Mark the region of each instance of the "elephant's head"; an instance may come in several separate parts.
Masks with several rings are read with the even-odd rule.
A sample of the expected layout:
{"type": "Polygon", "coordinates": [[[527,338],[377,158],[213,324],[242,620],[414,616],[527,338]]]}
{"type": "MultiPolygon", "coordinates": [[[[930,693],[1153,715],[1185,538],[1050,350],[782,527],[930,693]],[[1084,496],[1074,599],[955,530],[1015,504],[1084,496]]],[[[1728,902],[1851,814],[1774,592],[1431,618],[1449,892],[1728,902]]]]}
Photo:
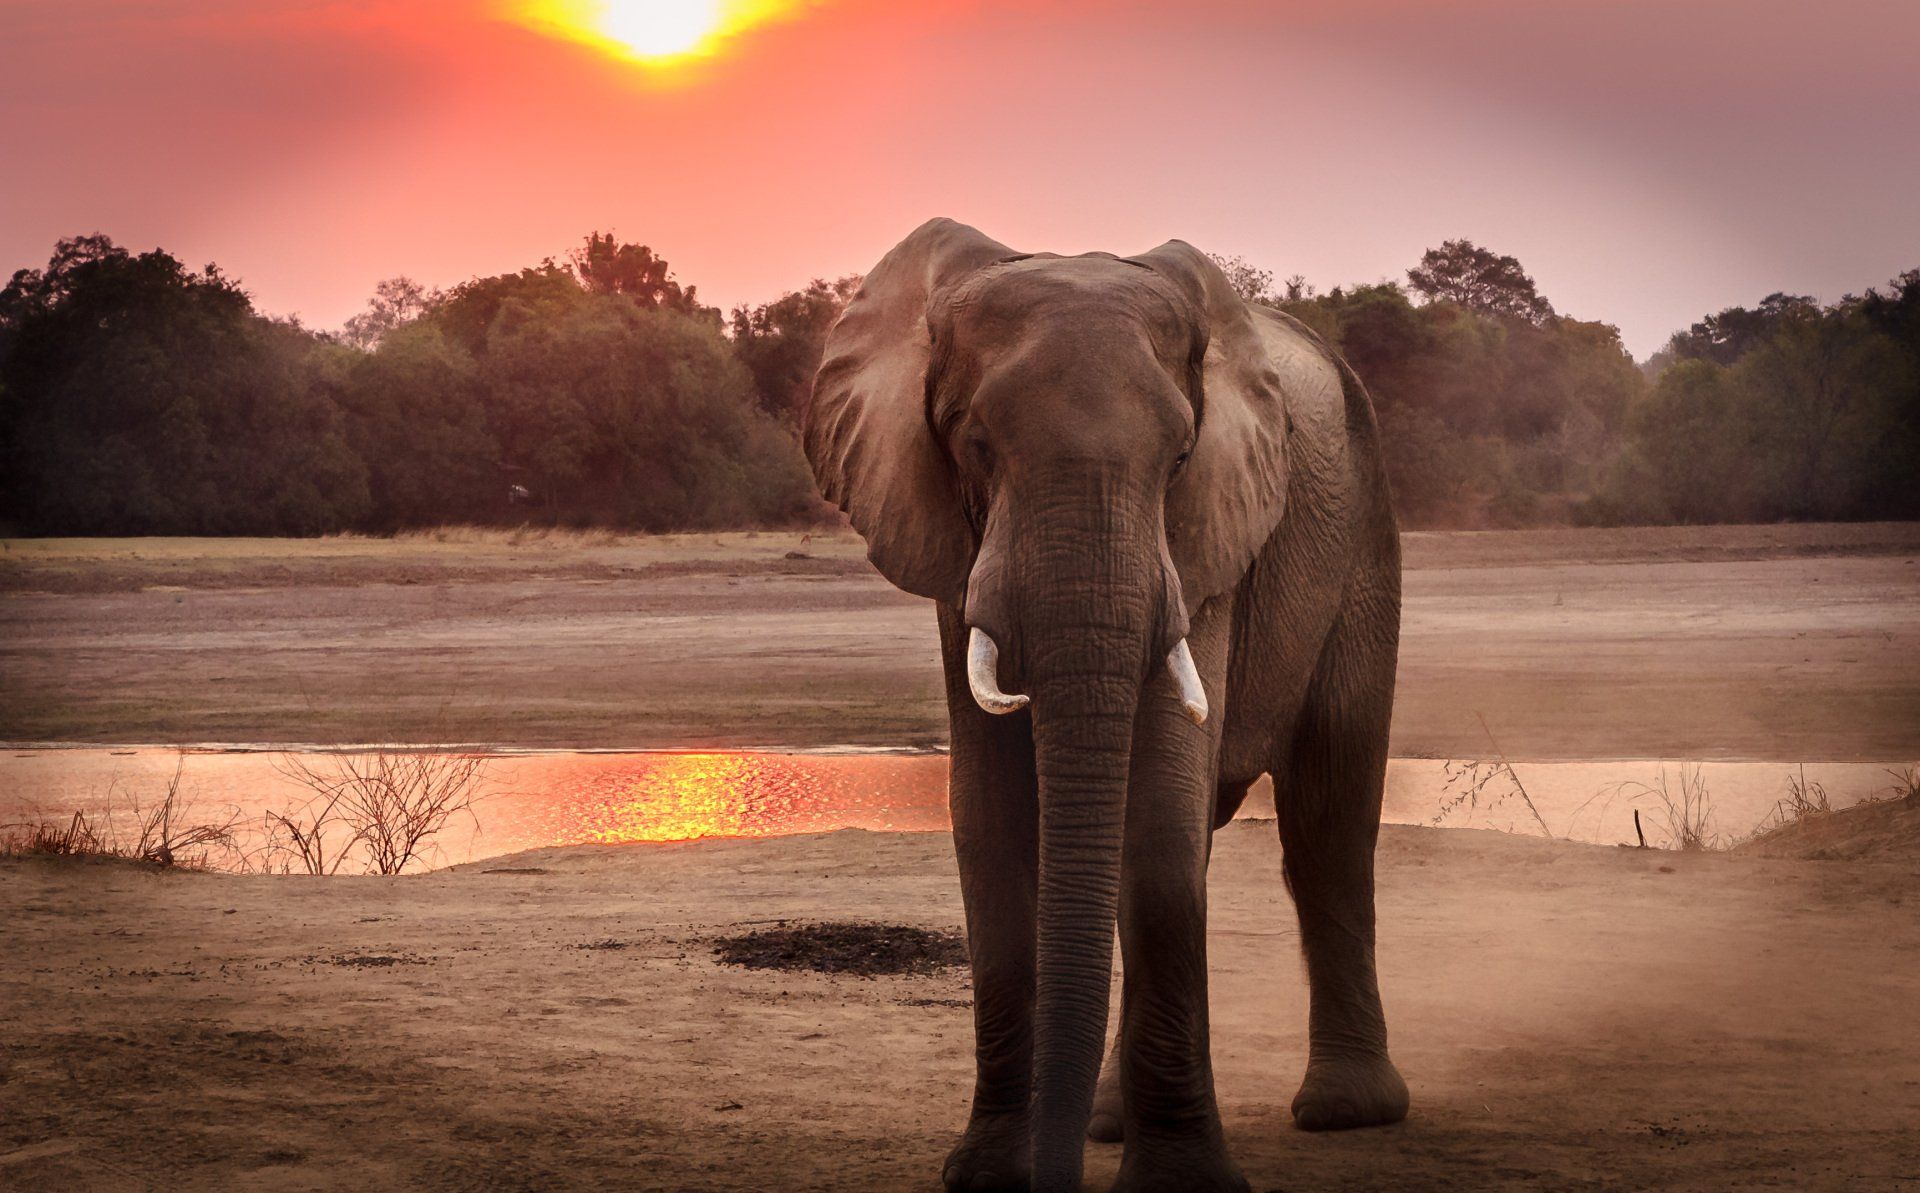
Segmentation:
{"type": "Polygon", "coordinates": [[[1033,1126],[1036,1189],[1075,1180],[1104,1035],[1127,781],[1136,718],[1207,748],[1206,731],[1141,714],[1170,713],[1205,722],[1207,702],[1185,641],[1190,613],[1235,585],[1282,515],[1286,485],[1286,424],[1280,387],[1248,308],[1207,257],[1177,240],[1138,257],[1024,255],[950,220],[931,220],[879,262],[829,337],[805,426],[805,449],[824,493],[848,513],[878,570],[901,589],[949,604],[971,628],[970,670],[976,701],[990,714],[1030,709],[1040,783],[1041,837],[1033,1126]]]}

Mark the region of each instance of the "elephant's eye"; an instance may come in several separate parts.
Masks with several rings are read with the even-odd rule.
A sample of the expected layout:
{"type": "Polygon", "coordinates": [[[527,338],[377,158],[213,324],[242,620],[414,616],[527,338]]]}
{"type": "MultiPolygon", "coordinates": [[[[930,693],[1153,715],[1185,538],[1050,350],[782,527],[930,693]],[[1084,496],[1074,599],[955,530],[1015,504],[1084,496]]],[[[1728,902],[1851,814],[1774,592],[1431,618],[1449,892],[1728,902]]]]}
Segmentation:
{"type": "Polygon", "coordinates": [[[994,454],[984,435],[976,431],[963,437],[963,450],[966,456],[966,463],[982,475],[992,473],[994,462],[994,454]]]}
{"type": "Polygon", "coordinates": [[[1175,458],[1172,469],[1172,474],[1177,475],[1184,469],[1190,458],[1191,454],[1191,450],[1184,450],[1178,454],[1175,458]]]}

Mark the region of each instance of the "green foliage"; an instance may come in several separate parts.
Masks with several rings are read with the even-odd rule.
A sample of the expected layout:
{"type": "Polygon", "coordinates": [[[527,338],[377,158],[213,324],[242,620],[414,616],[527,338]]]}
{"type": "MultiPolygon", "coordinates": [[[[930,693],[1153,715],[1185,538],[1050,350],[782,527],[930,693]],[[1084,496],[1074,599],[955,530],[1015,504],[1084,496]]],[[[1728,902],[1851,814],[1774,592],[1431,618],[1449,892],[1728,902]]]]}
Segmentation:
{"type": "Polygon", "coordinates": [[[135,256],[99,236],[61,242],[46,270],[21,271],[0,295],[0,519],[27,533],[309,534],[348,528],[387,530],[444,523],[535,520],[657,530],[796,522],[820,510],[794,438],[760,407],[751,375],[720,330],[718,312],[701,306],[650,250],[596,235],[572,258],[431,293],[402,277],[385,282],[337,341],[258,316],[245,295],[211,267],[196,274],[162,251],[135,256]]]}
{"type": "Polygon", "coordinates": [[[1499,526],[1564,521],[1594,483],[1604,449],[1645,383],[1613,327],[1546,315],[1539,324],[1511,313],[1522,308],[1551,312],[1510,258],[1496,258],[1464,242],[1449,242],[1448,254],[1429,253],[1424,266],[1439,277],[1463,272],[1462,260],[1492,260],[1485,272],[1496,280],[1515,274],[1523,284],[1502,281],[1524,297],[1495,302],[1466,285],[1434,289],[1476,300],[1478,307],[1439,297],[1419,305],[1393,282],[1337,288],[1316,297],[1297,277],[1287,284],[1291,297],[1274,304],[1306,323],[1344,354],[1374,398],[1400,515],[1409,526],[1499,526]]]}
{"type": "Polygon", "coordinates": [[[804,290],[788,293],[772,302],[755,307],[735,307],[730,321],[734,352],[751,373],[759,407],[797,427],[799,416],[810,396],[813,376],[820,364],[827,334],[861,285],[861,277],[852,274],[830,283],[817,278],[804,290]]]}
{"type": "Polygon", "coordinates": [[[1431,301],[1449,303],[1472,311],[1544,325],[1556,317],[1552,305],[1536,291],[1535,284],[1513,257],[1494,254],[1466,239],[1445,241],[1440,248],[1427,250],[1419,265],[1407,272],[1410,288],[1431,301]]]}
{"type": "Polygon", "coordinates": [[[645,245],[619,244],[611,233],[590,233],[584,246],[569,253],[570,268],[580,287],[591,293],[619,295],[640,306],[673,311],[705,321],[719,322],[719,310],[699,305],[695,286],[682,287],[672,276],[669,264],[645,245]]]}
{"type": "Polygon", "coordinates": [[[651,531],[793,520],[813,507],[811,482],[795,443],[757,409],[748,374],[719,333],[707,323],[667,310],[645,309],[619,296],[583,293],[568,309],[543,320],[501,318],[479,363],[504,465],[523,481],[534,507],[553,520],[629,526],[651,531]]]}
{"type": "Polygon", "coordinates": [[[1271,292],[1274,276],[1271,271],[1258,268],[1239,255],[1229,256],[1208,253],[1209,258],[1221,269],[1234,291],[1243,299],[1250,302],[1276,303],[1281,300],[1271,292]]]}
{"type": "MultiPolygon", "coordinates": [[[[404,277],[387,280],[337,338],[266,318],[214,266],[195,272],[162,251],[135,255],[98,236],[61,241],[45,269],[20,271],[0,293],[0,522],[25,533],[307,534],[347,528],[381,531],[457,522],[535,522],[664,530],[792,523],[822,516],[794,437],[826,337],[860,280],[821,281],[721,319],[648,248],[595,233],[566,258],[432,292],[404,277]]],[[[1388,282],[1315,291],[1296,275],[1283,281],[1237,257],[1217,258],[1239,292],[1294,315],[1347,357],[1373,394],[1401,518],[1408,527],[1920,517],[1920,269],[1829,307],[1785,293],[1703,318],[1638,367],[1610,325],[1558,316],[1515,259],[1451,240],[1409,272],[1410,289],[1388,282]]]]}
{"type": "Polygon", "coordinates": [[[365,350],[374,349],[385,335],[416,319],[439,300],[440,296],[407,277],[399,276],[379,282],[366,311],[347,319],[341,335],[346,342],[365,350]]]}
{"type": "Polygon", "coordinates": [[[1757,313],[1736,308],[1704,321],[1673,341],[1673,357],[1648,394],[1629,411],[1622,443],[1589,513],[1596,520],[1690,523],[1798,519],[1847,520],[1920,516],[1912,478],[1920,461],[1920,401],[1916,401],[1920,289],[1911,273],[1895,280],[1895,290],[1821,308],[1807,300],[1771,296],[1757,313]]]}
{"type": "Polygon", "coordinates": [[[498,445],[483,401],[484,389],[475,363],[436,327],[415,323],[387,333],[372,353],[335,348],[326,353],[328,381],[339,405],[347,412],[350,442],[366,466],[372,508],[360,524],[367,529],[391,530],[411,526],[494,520],[509,512],[498,465],[498,445]]]}
{"type": "Polygon", "coordinates": [[[1822,310],[1813,298],[1777,292],[1768,296],[1755,308],[1728,308],[1691,325],[1687,331],[1675,333],[1664,350],[1673,360],[1697,359],[1730,366],[1785,325],[1819,317],[1822,310]]]}
{"type": "Polygon", "coordinates": [[[347,445],[340,411],[319,385],[312,352],[318,338],[295,326],[257,316],[245,294],[211,267],[196,273],[162,252],[133,255],[99,236],[60,241],[46,270],[21,270],[0,295],[0,437],[5,443],[0,518],[32,533],[100,533],[305,534],[345,524],[364,515],[368,502],[365,469],[347,445]]]}

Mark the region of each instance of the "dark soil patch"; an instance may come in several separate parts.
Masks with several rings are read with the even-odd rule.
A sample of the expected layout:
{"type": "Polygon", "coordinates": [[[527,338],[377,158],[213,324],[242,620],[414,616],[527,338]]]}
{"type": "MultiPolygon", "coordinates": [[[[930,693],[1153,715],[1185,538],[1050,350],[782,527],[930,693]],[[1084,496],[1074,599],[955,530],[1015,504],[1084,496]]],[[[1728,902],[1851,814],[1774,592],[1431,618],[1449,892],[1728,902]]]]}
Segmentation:
{"type": "Polygon", "coordinates": [[[968,964],[965,939],[960,933],[886,924],[832,922],[802,925],[781,925],[712,941],[715,959],[724,964],[763,969],[806,970],[823,973],[865,976],[927,974],[968,964]]]}

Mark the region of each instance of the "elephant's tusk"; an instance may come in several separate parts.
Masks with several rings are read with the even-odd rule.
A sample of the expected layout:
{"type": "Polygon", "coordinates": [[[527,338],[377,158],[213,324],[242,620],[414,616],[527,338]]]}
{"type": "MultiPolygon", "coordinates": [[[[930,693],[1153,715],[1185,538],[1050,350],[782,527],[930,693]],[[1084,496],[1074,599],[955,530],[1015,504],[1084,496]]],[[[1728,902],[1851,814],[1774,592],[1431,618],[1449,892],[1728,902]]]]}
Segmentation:
{"type": "Polygon", "coordinates": [[[1178,689],[1183,709],[1196,726],[1204,724],[1208,716],[1208,702],[1187,641],[1183,637],[1167,657],[1167,665],[1178,689]]]}
{"type": "Polygon", "coordinates": [[[971,628],[968,651],[968,674],[971,691],[976,701],[984,711],[997,715],[1013,712],[1029,704],[1029,697],[1023,694],[1007,694],[999,688],[997,675],[998,649],[991,637],[977,626],[971,628]]]}

